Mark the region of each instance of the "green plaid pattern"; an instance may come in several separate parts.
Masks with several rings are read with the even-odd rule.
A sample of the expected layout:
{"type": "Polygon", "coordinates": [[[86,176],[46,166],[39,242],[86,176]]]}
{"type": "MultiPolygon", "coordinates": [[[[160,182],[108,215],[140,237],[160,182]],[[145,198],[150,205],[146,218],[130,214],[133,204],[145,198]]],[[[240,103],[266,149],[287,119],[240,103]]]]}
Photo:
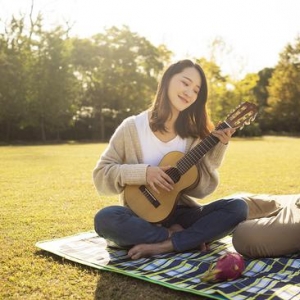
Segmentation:
{"type": "Polygon", "coordinates": [[[293,300],[300,299],[300,255],[276,258],[254,259],[246,259],[246,269],[241,277],[237,280],[212,284],[201,281],[201,277],[211,264],[217,260],[224,253],[234,251],[231,242],[232,237],[228,236],[210,245],[210,251],[205,253],[198,251],[193,251],[182,253],[170,253],[133,261],[127,257],[127,250],[106,247],[106,241],[94,232],[87,232],[72,236],[48,241],[37,242],[37,247],[65,258],[92,267],[119,273],[162,285],[166,287],[191,293],[214,299],[231,299],[238,300],[247,299],[264,300],[268,299],[277,300],[293,300]]]}

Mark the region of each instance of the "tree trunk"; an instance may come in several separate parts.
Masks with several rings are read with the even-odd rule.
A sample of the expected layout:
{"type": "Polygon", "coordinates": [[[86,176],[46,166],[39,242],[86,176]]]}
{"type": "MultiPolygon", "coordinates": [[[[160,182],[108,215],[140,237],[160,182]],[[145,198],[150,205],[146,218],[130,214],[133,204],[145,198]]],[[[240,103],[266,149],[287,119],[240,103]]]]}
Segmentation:
{"type": "Polygon", "coordinates": [[[11,124],[10,120],[7,120],[6,123],[6,142],[9,142],[11,137],[11,124]]]}
{"type": "Polygon", "coordinates": [[[41,133],[41,137],[43,142],[46,142],[46,137],[45,126],[43,118],[41,121],[41,127],[40,125],[41,133]]]}
{"type": "Polygon", "coordinates": [[[100,117],[99,115],[100,123],[100,137],[101,141],[105,141],[105,125],[104,118],[102,112],[100,112],[100,117]]]}

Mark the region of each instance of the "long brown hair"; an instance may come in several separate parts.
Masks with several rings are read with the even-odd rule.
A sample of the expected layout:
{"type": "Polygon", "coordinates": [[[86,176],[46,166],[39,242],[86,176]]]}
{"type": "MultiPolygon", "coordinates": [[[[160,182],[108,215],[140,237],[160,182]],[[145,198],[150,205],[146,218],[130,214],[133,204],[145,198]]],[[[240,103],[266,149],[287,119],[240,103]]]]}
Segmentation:
{"type": "Polygon", "coordinates": [[[166,132],[165,124],[171,113],[171,108],[168,96],[168,87],[171,79],[174,75],[182,72],[185,68],[192,67],[196,69],[199,72],[201,80],[201,86],[196,101],[186,109],[180,112],[175,124],[175,130],[178,135],[183,138],[190,137],[199,137],[202,139],[208,135],[212,129],[213,125],[208,115],[206,105],[208,92],[207,89],[207,81],[204,72],[200,66],[190,60],[186,59],[187,60],[181,60],[169,66],[165,71],[158,86],[155,98],[151,108],[152,110],[152,114],[150,120],[150,126],[153,131],[157,131],[166,132]]]}

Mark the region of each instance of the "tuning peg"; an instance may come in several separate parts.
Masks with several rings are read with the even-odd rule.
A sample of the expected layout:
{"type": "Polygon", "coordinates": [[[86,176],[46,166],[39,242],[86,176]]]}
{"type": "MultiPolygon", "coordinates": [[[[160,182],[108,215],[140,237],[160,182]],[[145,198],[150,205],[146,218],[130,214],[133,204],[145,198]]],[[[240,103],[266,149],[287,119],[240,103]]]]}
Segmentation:
{"type": "Polygon", "coordinates": [[[255,120],[256,117],[258,113],[255,113],[252,119],[252,121],[255,120]]]}

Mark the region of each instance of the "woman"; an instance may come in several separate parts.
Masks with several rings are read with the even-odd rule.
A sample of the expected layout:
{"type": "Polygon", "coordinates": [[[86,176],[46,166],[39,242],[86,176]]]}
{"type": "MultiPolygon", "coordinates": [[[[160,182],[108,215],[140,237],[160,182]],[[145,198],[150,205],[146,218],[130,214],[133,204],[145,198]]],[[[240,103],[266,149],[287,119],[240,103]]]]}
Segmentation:
{"type": "Polygon", "coordinates": [[[247,204],[241,199],[224,199],[201,206],[190,197],[204,198],[215,190],[219,182],[217,169],[221,163],[226,149],[234,129],[215,130],[211,133],[221,141],[211,150],[197,164],[200,179],[198,184],[181,196],[172,215],[165,221],[160,224],[150,223],[139,217],[127,206],[124,197],[124,189],[126,185],[145,185],[150,187],[155,191],[164,190],[170,192],[175,184],[165,171],[171,166],[158,166],[163,156],[172,151],[187,152],[209,134],[212,128],[206,109],[207,95],[207,84],[204,72],[200,66],[189,60],[182,60],[170,66],[163,75],[156,94],[152,107],[138,115],[126,118],[116,130],[110,141],[108,146],[100,158],[93,172],[94,182],[99,194],[120,194],[123,206],[110,206],[102,209],[95,215],[95,230],[98,234],[122,247],[129,248],[128,255],[131,259],[135,259],[175,251],[180,252],[193,249],[198,249],[205,251],[209,242],[227,235],[242,221],[246,220],[248,209],[247,204]]]}

